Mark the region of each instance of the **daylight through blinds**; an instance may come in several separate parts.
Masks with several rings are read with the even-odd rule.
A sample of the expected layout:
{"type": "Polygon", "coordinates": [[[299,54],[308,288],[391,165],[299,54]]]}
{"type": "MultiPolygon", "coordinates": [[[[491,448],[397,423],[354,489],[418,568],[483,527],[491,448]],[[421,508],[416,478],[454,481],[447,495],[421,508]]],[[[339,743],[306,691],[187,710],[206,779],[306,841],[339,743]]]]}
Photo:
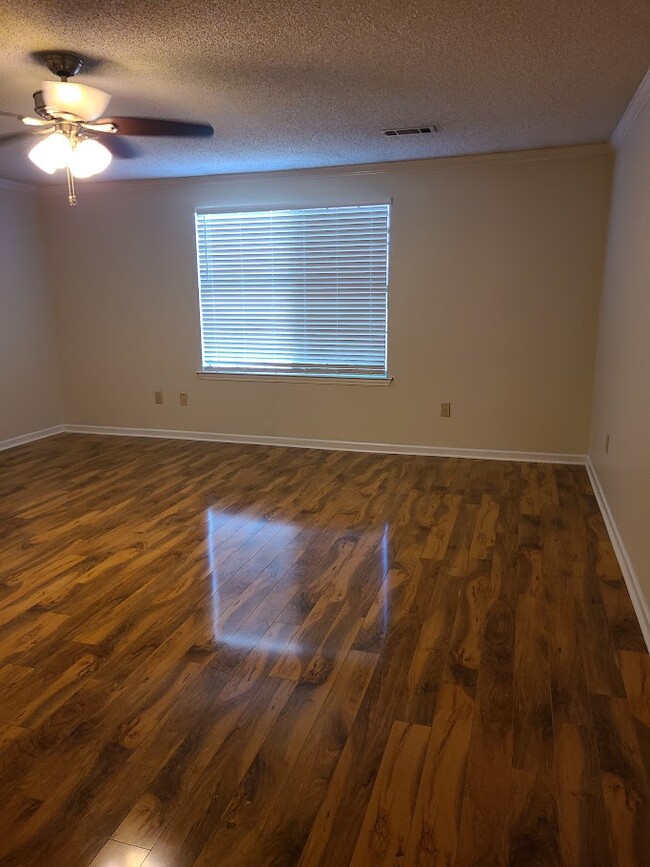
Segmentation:
{"type": "Polygon", "coordinates": [[[196,211],[203,364],[205,370],[239,373],[268,373],[386,377],[386,354],[389,204],[231,213],[196,211]]]}

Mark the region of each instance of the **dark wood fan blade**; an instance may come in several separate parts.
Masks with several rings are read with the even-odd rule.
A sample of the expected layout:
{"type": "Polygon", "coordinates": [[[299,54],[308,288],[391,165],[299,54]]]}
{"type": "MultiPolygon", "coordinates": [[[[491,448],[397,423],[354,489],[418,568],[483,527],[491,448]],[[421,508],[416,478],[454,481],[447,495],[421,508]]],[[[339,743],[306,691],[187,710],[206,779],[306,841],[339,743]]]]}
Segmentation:
{"type": "Polygon", "coordinates": [[[126,139],[113,133],[104,133],[97,131],[87,132],[87,134],[98,141],[106,147],[114,157],[129,159],[140,155],[140,150],[134,145],[126,139]]]}
{"type": "Polygon", "coordinates": [[[189,137],[211,137],[214,133],[213,127],[209,124],[197,123],[192,123],[181,121],[150,118],[122,117],[113,117],[111,118],[103,118],[93,123],[99,124],[110,123],[116,127],[118,134],[129,136],[166,136],[189,137]]]}
{"type": "Polygon", "coordinates": [[[0,111],[0,116],[10,117],[21,121],[23,116],[18,114],[1,110],[0,111]]]}
{"type": "Polygon", "coordinates": [[[14,141],[18,141],[24,139],[32,138],[33,132],[26,130],[7,134],[0,136],[0,145],[9,144],[14,141]]]}

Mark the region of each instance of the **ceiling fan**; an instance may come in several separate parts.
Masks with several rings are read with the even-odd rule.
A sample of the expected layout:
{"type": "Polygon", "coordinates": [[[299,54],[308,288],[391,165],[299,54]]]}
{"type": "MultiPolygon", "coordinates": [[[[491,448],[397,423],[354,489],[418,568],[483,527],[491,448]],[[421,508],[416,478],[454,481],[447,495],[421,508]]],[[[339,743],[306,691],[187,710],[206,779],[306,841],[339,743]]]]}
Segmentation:
{"type": "Polygon", "coordinates": [[[106,169],[114,156],[121,158],[133,158],[138,153],[123,136],[211,137],[214,133],[213,127],[205,123],[192,123],[176,120],[130,117],[102,117],[111,99],[109,94],[96,88],[69,80],[80,72],[83,60],[71,52],[58,51],[44,54],[43,59],[50,72],[59,77],[60,81],[43,81],[41,89],[33,94],[36,117],[27,117],[0,110],[0,115],[18,119],[31,129],[0,136],[0,145],[27,137],[44,136],[29,152],[30,161],[49,174],[64,168],[67,176],[69,205],[76,205],[74,179],[90,177],[106,169]]]}

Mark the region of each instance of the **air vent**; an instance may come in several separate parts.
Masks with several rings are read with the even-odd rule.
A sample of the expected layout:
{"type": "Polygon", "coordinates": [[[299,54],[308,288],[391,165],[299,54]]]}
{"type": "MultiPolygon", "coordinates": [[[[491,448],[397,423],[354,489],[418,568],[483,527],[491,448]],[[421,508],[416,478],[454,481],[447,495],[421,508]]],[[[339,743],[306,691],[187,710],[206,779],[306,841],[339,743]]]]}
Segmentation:
{"type": "Polygon", "coordinates": [[[383,130],[383,133],[387,136],[400,136],[424,134],[436,132],[437,130],[435,126],[419,126],[417,127],[413,127],[389,129],[383,130]]]}

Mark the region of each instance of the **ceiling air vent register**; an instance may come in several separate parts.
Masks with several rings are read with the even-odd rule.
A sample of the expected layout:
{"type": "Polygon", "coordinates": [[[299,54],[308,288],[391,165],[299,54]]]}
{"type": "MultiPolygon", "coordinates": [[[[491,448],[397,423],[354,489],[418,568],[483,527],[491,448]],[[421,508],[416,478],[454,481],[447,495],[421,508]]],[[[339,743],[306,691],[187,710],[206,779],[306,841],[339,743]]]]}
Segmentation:
{"type": "Polygon", "coordinates": [[[430,125],[428,126],[420,126],[399,128],[395,128],[383,130],[384,135],[389,136],[399,136],[416,135],[433,133],[437,131],[435,126],[430,125]]]}

